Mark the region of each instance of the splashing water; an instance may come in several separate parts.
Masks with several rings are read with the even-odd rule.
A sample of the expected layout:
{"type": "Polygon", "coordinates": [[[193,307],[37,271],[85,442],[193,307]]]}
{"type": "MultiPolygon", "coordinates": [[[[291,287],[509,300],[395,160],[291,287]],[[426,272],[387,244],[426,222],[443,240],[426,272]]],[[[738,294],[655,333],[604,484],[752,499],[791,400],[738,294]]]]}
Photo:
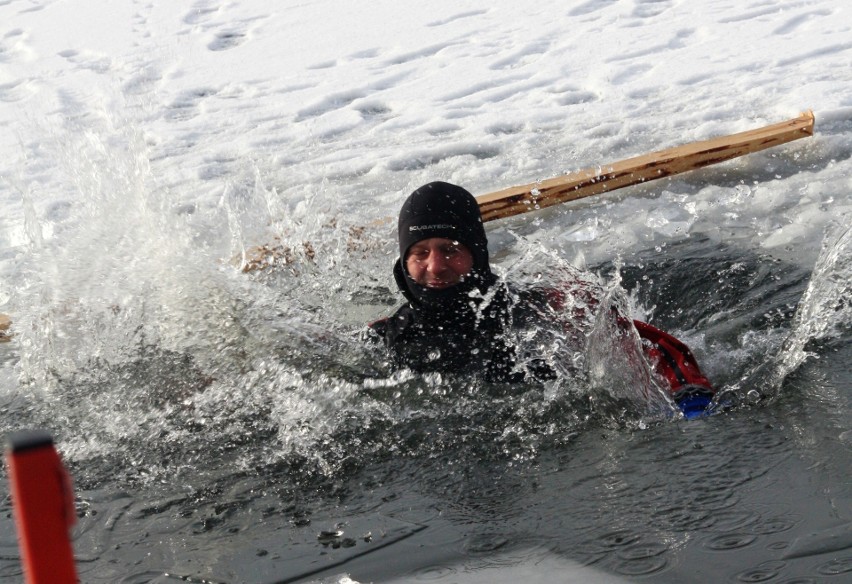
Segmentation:
{"type": "Polygon", "coordinates": [[[621,366],[613,369],[612,322],[597,315],[627,310],[617,281],[606,292],[595,277],[519,240],[507,277],[523,285],[585,288],[604,309],[598,312],[579,304],[566,305],[564,318],[577,320],[573,311],[581,310],[580,345],[559,328],[526,331],[520,349],[541,354],[559,365],[562,375],[548,387],[492,388],[475,381],[390,374],[379,350],[364,346],[357,331],[396,302],[384,279],[389,243],[359,224],[342,221],[331,194],[319,190],[293,205],[285,204],[270,183],[276,181],[252,164],[242,179],[226,182],[215,208],[169,204],[170,193],[154,179],[144,141],[134,132],[98,134],[91,130],[63,138],[55,154],[73,179],[65,194],[70,216],[55,229],[34,218],[29,250],[15,299],[21,394],[28,404],[27,421],[54,429],[71,461],[84,463],[90,481],[118,473],[143,482],[196,473],[226,455],[238,469],[301,458],[325,476],[334,476],[345,465],[392,453],[415,456],[463,447],[466,443],[495,444],[493,454],[533,457],[544,439],[569,435],[591,420],[647,415],[649,401],[661,405],[635,338],[621,366]],[[257,265],[250,262],[251,242],[272,241],[257,265]]]}
{"type": "Polygon", "coordinates": [[[829,226],[823,241],[822,250],[812,273],[809,284],[798,305],[791,331],[775,360],[774,387],[779,387],[784,378],[796,370],[809,358],[818,357],[818,352],[809,348],[821,343],[828,344],[841,340],[852,330],[852,229],[847,222],[829,226]]]}
{"type": "MultiPolygon", "coordinates": [[[[570,300],[550,325],[527,330],[517,339],[520,352],[541,356],[556,367],[558,379],[543,386],[493,387],[479,381],[391,372],[380,349],[366,346],[358,334],[367,322],[388,313],[397,301],[388,268],[395,253],[390,222],[346,211],[359,205],[364,193],[346,194],[352,187],[324,183],[309,188],[288,186],[285,178],[256,160],[220,184],[214,196],[195,198],[159,174],[143,131],[104,119],[101,126],[72,127],[54,140],[53,158],[65,171],[63,180],[32,181],[19,190],[26,210],[28,241],[11,307],[16,321],[20,414],[12,423],[42,424],[56,432],[71,460],[83,464],[92,482],[119,471],[132,480],[166,480],[198,473],[226,457],[236,469],[288,462],[330,478],[349,466],[388,456],[429,457],[469,448],[475,456],[532,458],[590,424],[630,425],[673,416],[674,406],[651,374],[635,335],[624,338],[612,314],[633,314],[618,264],[609,279],[569,265],[559,255],[497,226],[495,241],[512,240],[496,257],[495,268],[508,282],[563,291],[570,300]],[[572,322],[573,335],[558,323],[572,322]]],[[[779,353],[782,366],[773,387],[805,360],[807,340],[825,336],[850,317],[842,295],[849,236],[848,231],[828,243],[795,323],[796,339],[779,353]]],[[[653,281],[665,272],[650,265],[645,274],[652,293],[660,293],[653,281]]],[[[720,304],[707,303],[710,321],[721,313],[720,304]]],[[[722,358],[737,350],[725,345],[722,358]]]]}

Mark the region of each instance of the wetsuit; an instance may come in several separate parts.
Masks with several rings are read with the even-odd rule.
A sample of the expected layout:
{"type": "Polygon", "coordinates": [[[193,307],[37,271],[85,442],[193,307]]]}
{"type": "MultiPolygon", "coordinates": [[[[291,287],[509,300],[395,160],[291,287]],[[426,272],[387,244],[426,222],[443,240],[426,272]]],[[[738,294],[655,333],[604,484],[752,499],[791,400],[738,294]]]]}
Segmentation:
{"type": "MultiPolygon", "coordinates": [[[[519,366],[529,369],[529,360],[519,360],[510,335],[515,331],[537,326],[550,304],[558,295],[541,290],[517,291],[500,284],[493,293],[475,303],[485,305],[477,314],[462,318],[440,318],[433,312],[413,304],[402,306],[391,316],[372,323],[369,327],[388,349],[394,365],[419,372],[482,373],[488,380],[518,382],[526,378],[523,371],[512,371],[519,366]]],[[[661,380],[665,380],[674,398],[684,391],[704,389],[712,391],[712,384],[701,371],[693,354],[686,345],[675,337],[642,321],[633,320],[632,324],[640,337],[644,352],[661,380]]],[[[550,379],[556,374],[538,359],[530,372],[535,379],[550,379]]],[[[622,327],[630,326],[631,320],[617,318],[622,327]]]]}
{"type": "Polygon", "coordinates": [[[472,294],[467,300],[476,310],[444,311],[436,315],[435,310],[415,302],[401,307],[391,316],[371,324],[370,328],[384,343],[394,364],[420,373],[433,372],[479,375],[491,382],[521,382],[527,380],[541,381],[555,378],[556,374],[543,359],[519,356],[512,340],[512,332],[534,325],[547,301],[544,294],[531,291],[520,293],[500,283],[483,295],[472,294]]]}

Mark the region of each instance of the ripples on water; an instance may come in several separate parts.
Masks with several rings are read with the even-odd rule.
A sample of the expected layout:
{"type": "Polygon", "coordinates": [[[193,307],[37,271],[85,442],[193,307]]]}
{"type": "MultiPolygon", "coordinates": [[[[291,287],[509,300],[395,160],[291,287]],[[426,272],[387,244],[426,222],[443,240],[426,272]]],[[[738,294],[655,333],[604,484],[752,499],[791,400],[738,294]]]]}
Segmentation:
{"type": "MultiPolygon", "coordinates": [[[[213,211],[163,222],[165,200],[149,195],[144,162],[132,156],[114,173],[102,173],[95,162],[77,171],[77,188],[86,196],[77,227],[51,240],[32,238],[28,263],[22,268],[15,343],[3,347],[4,376],[21,378],[2,398],[3,432],[24,426],[43,426],[55,434],[79,487],[77,549],[86,581],[148,581],[172,574],[254,581],[302,573],[368,551],[375,541],[400,542],[422,530],[438,550],[409,550],[414,565],[434,565],[438,559],[491,562],[501,553],[540,548],[625,576],[682,577],[684,560],[708,567],[733,549],[786,549],[792,544],[785,533],[803,524],[805,510],[773,501],[786,487],[765,479],[798,467],[787,459],[791,444],[832,473],[843,474],[849,452],[822,454],[808,440],[825,443],[847,426],[848,386],[831,377],[849,369],[829,359],[849,354],[849,230],[830,231],[815,273],[696,235],[631,258],[581,271],[514,235],[497,266],[511,280],[542,286],[580,280],[594,289],[600,303],[645,314],[692,345],[710,376],[742,408],[705,422],[678,424],[669,403],[637,371],[616,366],[594,313],[582,325],[592,344],[571,347],[556,329],[528,331],[527,346],[563,363],[560,378],[547,384],[510,387],[442,376],[390,372],[380,350],[363,345],[363,323],[390,312],[396,300],[387,275],[393,252],[391,228],[347,219],[321,193],[274,214],[268,206],[275,193],[258,174],[229,186],[213,211]],[[272,266],[243,274],[251,238],[273,236],[272,266]],[[753,401],[766,397],[783,409],[781,422],[753,401]],[[205,229],[219,217],[230,227],[215,237],[205,229]],[[824,433],[813,437],[801,428],[819,417],[824,433]],[[317,541],[319,530],[342,531],[346,536],[317,541]],[[802,368],[810,354],[830,361],[802,368]],[[769,489],[769,500],[760,501],[756,485],[769,489]]],[[[741,567],[736,579],[746,582],[799,573],[780,562],[741,567]]],[[[845,558],[806,562],[805,573],[840,574],[849,569],[845,558]]],[[[3,530],[2,557],[16,557],[9,529],[3,530]]],[[[3,559],[3,575],[19,575],[17,562],[3,559]]]]}

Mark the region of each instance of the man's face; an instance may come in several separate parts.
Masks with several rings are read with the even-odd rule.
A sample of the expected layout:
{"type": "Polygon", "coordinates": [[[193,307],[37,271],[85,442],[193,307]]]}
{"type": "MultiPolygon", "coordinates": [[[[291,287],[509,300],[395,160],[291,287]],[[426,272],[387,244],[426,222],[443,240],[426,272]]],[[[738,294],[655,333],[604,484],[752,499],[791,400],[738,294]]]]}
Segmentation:
{"type": "Polygon", "coordinates": [[[406,269],[413,280],[418,284],[425,287],[435,289],[444,289],[458,284],[471,270],[473,266],[473,256],[469,249],[462,243],[447,238],[429,238],[416,243],[409,248],[405,261],[406,269]]]}

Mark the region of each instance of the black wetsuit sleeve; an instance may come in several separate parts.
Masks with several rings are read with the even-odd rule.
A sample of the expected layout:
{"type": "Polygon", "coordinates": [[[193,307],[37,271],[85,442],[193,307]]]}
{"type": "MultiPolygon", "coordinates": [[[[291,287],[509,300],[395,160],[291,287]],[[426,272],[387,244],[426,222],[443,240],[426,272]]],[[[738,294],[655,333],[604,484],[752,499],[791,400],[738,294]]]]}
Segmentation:
{"type": "Polygon", "coordinates": [[[368,325],[368,332],[367,336],[368,340],[375,342],[384,342],[387,336],[388,318],[383,318],[368,325]]]}

